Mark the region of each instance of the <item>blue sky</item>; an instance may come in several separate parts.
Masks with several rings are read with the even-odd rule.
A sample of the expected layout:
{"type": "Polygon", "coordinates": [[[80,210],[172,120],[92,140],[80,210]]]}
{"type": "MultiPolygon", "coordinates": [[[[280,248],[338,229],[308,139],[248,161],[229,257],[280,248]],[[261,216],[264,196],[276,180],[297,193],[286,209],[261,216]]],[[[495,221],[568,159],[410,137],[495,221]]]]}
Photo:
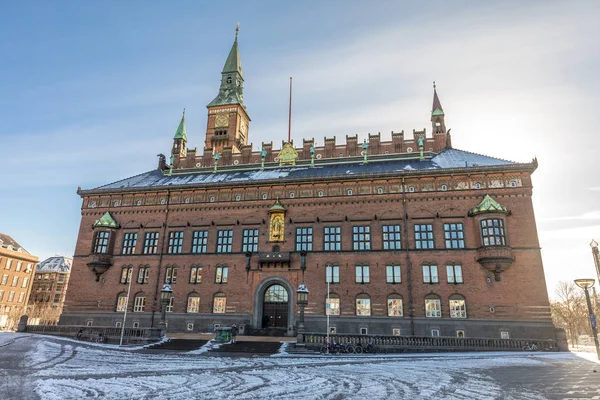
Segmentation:
{"type": "Polygon", "coordinates": [[[588,245],[593,236],[600,240],[600,201],[598,110],[600,83],[597,73],[600,55],[595,27],[600,15],[600,3],[536,1],[477,2],[323,1],[284,2],[122,1],[85,2],[64,0],[3,3],[0,18],[0,154],[5,164],[0,201],[0,231],[9,234],[41,259],[59,253],[72,253],[79,228],[81,200],[75,193],[78,186],[89,188],[156,168],[156,154],[168,152],[184,106],[190,147],[202,147],[206,121],[206,104],[216,96],[223,64],[232,43],[236,21],[240,21],[240,47],[245,79],[245,101],[251,117],[250,140],[257,149],[262,141],[272,141],[277,145],[286,137],[288,78],[294,76],[293,139],[313,138],[321,145],[325,136],[344,141],[346,135],[380,132],[387,141],[391,131],[429,128],[431,81],[436,79],[448,126],[452,129],[454,147],[516,161],[528,161],[537,156],[541,167],[534,174],[534,201],[548,284],[551,295],[558,280],[595,275],[588,245]]]}

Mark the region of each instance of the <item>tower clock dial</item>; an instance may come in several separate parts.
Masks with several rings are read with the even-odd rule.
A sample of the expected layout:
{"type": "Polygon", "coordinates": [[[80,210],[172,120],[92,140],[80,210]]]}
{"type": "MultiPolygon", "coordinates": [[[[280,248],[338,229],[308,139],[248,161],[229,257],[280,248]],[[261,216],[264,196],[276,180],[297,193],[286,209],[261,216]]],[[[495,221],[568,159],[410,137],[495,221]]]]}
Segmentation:
{"type": "Polygon", "coordinates": [[[222,115],[217,115],[215,118],[215,127],[228,127],[229,117],[227,114],[220,114],[222,115]]]}

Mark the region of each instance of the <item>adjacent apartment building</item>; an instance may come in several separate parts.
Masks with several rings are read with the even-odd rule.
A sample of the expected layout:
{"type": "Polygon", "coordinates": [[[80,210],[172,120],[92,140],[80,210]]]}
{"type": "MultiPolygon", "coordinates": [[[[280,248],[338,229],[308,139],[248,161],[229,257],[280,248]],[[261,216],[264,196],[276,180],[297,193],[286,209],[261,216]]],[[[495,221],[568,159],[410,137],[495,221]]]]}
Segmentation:
{"type": "Polygon", "coordinates": [[[65,256],[53,256],[37,264],[30,294],[28,312],[29,320],[29,324],[34,325],[53,325],[57,324],[64,304],[73,258],[65,256]]]}
{"type": "MultiPolygon", "coordinates": [[[[249,141],[250,117],[243,98],[244,81],[237,35],[222,71],[217,95],[207,106],[207,124],[202,148],[189,148],[185,114],[176,130],[169,159],[161,154],[156,169],[97,188],[77,190],[82,199],[82,216],[66,302],[60,323],[119,326],[128,309],[127,326],[157,327],[160,319],[160,290],[168,282],[175,292],[166,310],[169,331],[203,332],[216,325],[243,324],[261,333],[293,335],[299,316],[295,289],[303,282],[310,290],[305,325],[308,332],[325,332],[327,313],[335,333],[422,336],[450,336],[496,338],[555,338],[532,203],[532,176],[538,161],[514,162],[453,148],[445,113],[435,87],[430,115],[431,131],[394,132],[384,141],[379,134],[370,134],[362,141],[354,134],[342,144],[327,136],[318,146],[313,137],[298,143],[283,140],[279,150],[269,141],[256,150],[249,141]]],[[[482,136],[492,147],[494,140],[482,136]]]]}
{"type": "Polygon", "coordinates": [[[32,255],[28,252],[18,243],[8,235],[0,233],[0,330],[15,330],[20,317],[26,313],[34,267],[38,261],[38,257],[32,255]]]}

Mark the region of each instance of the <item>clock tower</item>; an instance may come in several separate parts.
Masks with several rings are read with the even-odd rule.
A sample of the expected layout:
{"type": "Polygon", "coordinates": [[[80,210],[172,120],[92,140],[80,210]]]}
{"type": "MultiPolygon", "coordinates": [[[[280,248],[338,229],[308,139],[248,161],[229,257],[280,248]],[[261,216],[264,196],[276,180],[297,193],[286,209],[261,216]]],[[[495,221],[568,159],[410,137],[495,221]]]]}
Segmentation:
{"type": "Polygon", "coordinates": [[[222,77],[218,95],[207,105],[208,113],[205,150],[222,153],[224,149],[231,149],[231,153],[240,153],[242,147],[248,144],[248,128],[250,120],[243,102],[243,75],[238,46],[238,34],[239,28],[236,28],[235,39],[222,71],[222,77]]]}

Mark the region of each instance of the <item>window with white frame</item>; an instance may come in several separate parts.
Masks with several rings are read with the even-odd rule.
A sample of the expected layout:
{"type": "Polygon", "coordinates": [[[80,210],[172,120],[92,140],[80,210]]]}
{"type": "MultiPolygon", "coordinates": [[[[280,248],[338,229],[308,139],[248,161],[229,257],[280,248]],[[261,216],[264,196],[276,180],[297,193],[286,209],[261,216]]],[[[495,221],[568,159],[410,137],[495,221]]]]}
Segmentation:
{"type": "Polygon", "coordinates": [[[223,284],[227,283],[228,279],[228,267],[224,267],[220,266],[216,268],[215,284],[216,283],[223,284]]]}
{"type": "Polygon", "coordinates": [[[402,317],[403,315],[403,302],[401,297],[397,295],[392,295],[390,296],[389,296],[387,301],[388,307],[388,316],[393,317],[402,317]]]}
{"type": "Polygon", "coordinates": [[[393,336],[400,336],[401,334],[401,329],[399,328],[393,328],[392,331],[393,336]]]}
{"type": "Polygon", "coordinates": [[[95,234],[93,247],[92,252],[98,254],[104,254],[108,253],[108,249],[110,237],[110,232],[106,231],[99,231],[95,234]]]}
{"type": "Polygon", "coordinates": [[[132,327],[135,328],[139,328],[139,321],[135,321],[132,323],[132,327]]]}
{"type": "Polygon", "coordinates": [[[383,250],[396,250],[401,249],[401,236],[400,225],[382,225],[383,239],[383,250]]]}
{"type": "Polygon", "coordinates": [[[12,263],[13,260],[11,259],[7,259],[5,266],[6,271],[7,270],[10,270],[12,263]]]}
{"type": "Polygon", "coordinates": [[[14,286],[13,287],[18,285],[19,276],[18,278],[18,276],[14,276],[12,281],[12,285],[10,286],[14,286]]]}
{"type": "Polygon", "coordinates": [[[1,283],[2,285],[6,285],[8,280],[9,275],[5,274],[3,274],[1,283]]]}
{"type": "Polygon", "coordinates": [[[355,282],[358,283],[369,283],[370,281],[369,270],[369,266],[357,266],[355,267],[356,273],[356,278],[355,282]]]}
{"type": "Polygon", "coordinates": [[[26,293],[22,292],[19,295],[18,302],[21,303],[23,302],[25,294],[26,293]]]}
{"type": "Polygon", "coordinates": [[[196,254],[201,253],[207,253],[207,247],[208,231],[194,231],[192,238],[192,250],[191,252],[196,254]]]}
{"type": "Polygon", "coordinates": [[[0,301],[1,301],[3,300],[5,291],[4,290],[0,290],[0,301]]]}
{"type": "Polygon", "coordinates": [[[190,278],[189,283],[196,284],[200,284],[202,281],[202,267],[191,267],[190,274],[190,278]]]}
{"type": "Polygon", "coordinates": [[[167,267],[166,270],[164,283],[169,284],[175,284],[177,279],[177,267],[167,267]]]}
{"type": "Polygon", "coordinates": [[[232,251],[233,231],[231,230],[217,230],[217,253],[229,253],[232,251]]]}
{"type": "Polygon", "coordinates": [[[194,323],[187,323],[187,330],[189,331],[193,331],[194,327],[194,323]]]}
{"type": "Polygon", "coordinates": [[[243,229],[242,253],[249,253],[258,252],[258,246],[259,236],[258,229],[243,229]]]}
{"type": "Polygon", "coordinates": [[[327,265],[326,268],[326,283],[339,283],[339,266],[333,265],[327,265]]]}
{"type": "Polygon", "coordinates": [[[439,283],[438,272],[437,266],[435,265],[423,265],[423,282],[432,284],[435,283],[439,283]]]}
{"type": "Polygon", "coordinates": [[[448,283],[452,283],[457,284],[463,283],[462,265],[448,265],[446,266],[447,270],[447,279],[448,283]]]}
{"type": "Polygon", "coordinates": [[[27,277],[25,277],[22,282],[22,286],[21,286],[22,288],[26,288],[28,284],[29,278],[27,277]]]}
{"type": "Polygon", "coordinates": [[[368,333],[368,328],[366,327],[360,327],[360,334],[363,335],[367,335],[368,333]]]}
{"type": "Polygon", "coordinates": [[[123,312],[126,310],[128,301],[126,293],[120,293],[117,299],[116,312],[123,312]]]}
{"type": "Polygon", "coordinates": [[[16,267],[15,271],[16,270],[17,271],[21,271],[22,265],[22,261],[18,261],[16,267]]]}
{"type": "Polygon", "coordinates": [[[169,233],[167,253],[170,254],[177,254],[182,253],[183,238],[184,232],[182,231],[171,231],[169,233]]]}
{"type": "Polygon", "coordinates": [[[485,219],[480,221],[481,227],[481,232],[484,246],[505,246],[506,244],[504,225],[503,219],[485,219]]]}
{"type": "Polygon", "coordinates": [[[441,318],[441,301],[439,297],[435,296],[428,296],[425,300],[425,305],[426,317],[431,318],[441,318]]]}
{"type": "Polygon", "coordinates": [[[464,338],[465,336],[465,331],[463,330],[457,330],[456,333],[457,337],[460,338],[464,338]]]}
{"type": "Polygon", "coordinates": [[[356,299],[356,315],[359,316],[370,316],[371,314],[371,304],[370,297],[367,295],[362,294],[364,295],[359,295],[356,299]]]}
{"type": "Polygon", "coordinates": [[[144,312],[146,304],[146,296],[144,295],[139,295],[135,297],[134,304],[134,312],[144,312]]]}
{"type": "Polygon", "coordinates": [[[122,250],[122,254],[125,255],[130,255],[135,254],[135,252],[137,241],[137,236],[138,234],[134,232],[135,233],[125,233],[124,236],[122,250]]]}
{"type": "Polygon", "coordinates": [[[187,310],[188,313],[199,313],[200,302],[200,298],[197,294],[193,294],[188,297],[187,310]]]}
{"type": "Polygon", "coordinates": [[[440,330],[438,329],[432,329],[431,332],[431,336],[434,337],[439,337],[440,335],[440,330]]]}
{"type": "Polygon", "coordinates": [[[386,283],[390,284],[394,284],[401,283],[401,269],[399,265],[387,265],[386,268],[386,283]]]}
{"type": "Polygon", "coordinates": [[[464,298],[460,296],[455,295],[450,298],[449,302],[450,312],[450,318],[467,318],[466,306],[464,298]]]}
{"type": "Polygon", "coordinates": [[[353,238],[353,250],[370,250],[370,225],[363,225],[359,226],[352,226],[353,238]]]}
{"type": "Polygon", "coordinates": [[[510,339],[510,335],[508,331],[502,331],[500,332],[501,336],[501,339],[510,339]]]}
{"type": "Polygon", "coordinates": [[[214,296],[213,307],[213,313],[217,314],[224,313],[225,313],[226,309],[226,298],[224,294],[218,294],[214,296]]]}
{"type": "Polygon", "coordinates": [[[445,247],[455,249],[461,249],[465,247],[464,234],[464,228],[462,223],[444,223],[444,229],[445,247]]]}
{"type": "Polygon", "coordinates": [[[140,266],[138,272],[138,276],[137,283],[142,284],[147,284],[149,280],[150,267],[148,266],[140,266]]]}
{"type": "Polygon", "coordinates": [[[173,295],[171,298],[170,296],[169,302],[166,307],[165,312],[173,312],[174,304],[175,297],[173,295]]]}
{"type": "Polygon", "coordinates": [[[326,315],[340,315],[340,299],[338,295],[336,294],[330,293],[329,298],[330,299],[326,299],[326,315]]]}
{"type": "Polygon", "coordinates": [[[146,232],[145,234],[144,243],[143,254],[156,254],[158,249],[158,245],[159,233],[157,232],[146,232]]]}
{"type": "Polygon", "coordinates": [[[312,251],[313,233],[313,227],[302,227],[300,228],[296,228],[296,248],[295,246],[296,251],[312,251]]]}
{"type": "Polygon", "coordinates": [[[128,284],[131,280],[132,275],[133,271],[133,266],[126,266],[122,268],[120,283],[124,284],[128,284]]]}
{"type": "Polygon", "coordinates": [[[341,251],[341,226],[331,226],[329,227],[324,227],[324,251],[341,251]]]}
{"type": "Polygon", "coordinates": [[[14,298],[15,294],[15,292],[14,291],[10,291],[9,293],[8,302],[12,302],[14,298]]]}
{"type": "Polygon", "coordinates": [[[415,241],[415,245],[416,249],[434,249],[433,224],[415,224],[414,227],[415,241]]]}

